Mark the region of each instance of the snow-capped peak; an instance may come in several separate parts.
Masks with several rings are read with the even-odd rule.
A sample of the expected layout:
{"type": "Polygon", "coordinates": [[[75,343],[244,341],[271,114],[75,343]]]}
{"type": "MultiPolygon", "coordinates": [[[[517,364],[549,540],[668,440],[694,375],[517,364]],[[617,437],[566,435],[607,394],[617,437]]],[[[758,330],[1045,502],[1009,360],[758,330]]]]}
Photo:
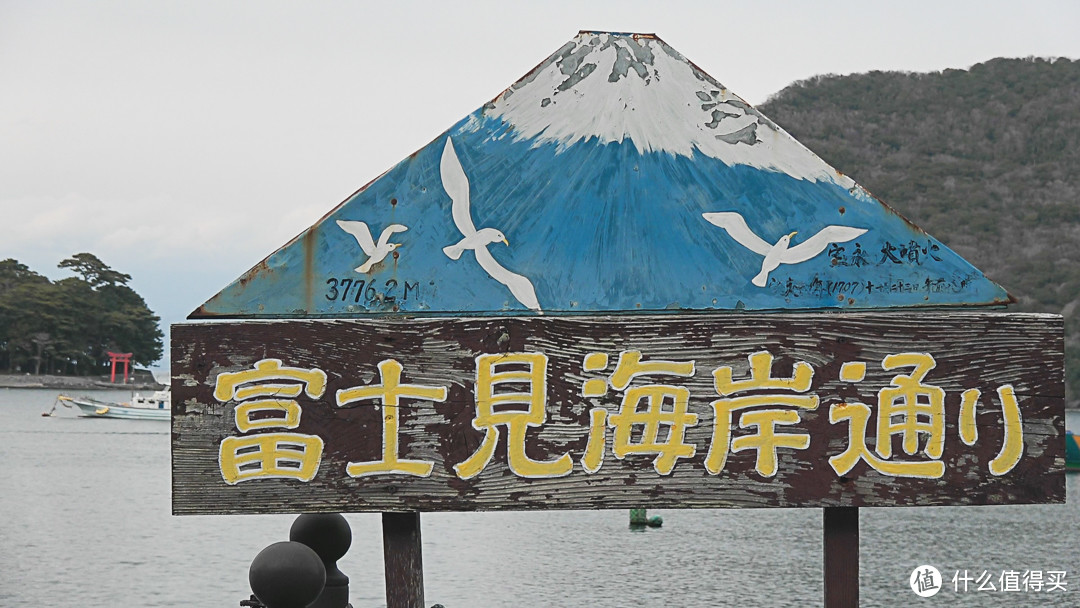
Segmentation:
{"type": "Polygon", "coordinates": [[[730,165],[747,165],[767,170],[782,172],[800,179],[832,181],[848,189],[855,185],[732,92],[687,61],[683,56],[653,35],[582,32],[524,78],[509,88],[487,106],[485,113],[511,125],[515,138],[557,143],[560,149],[594,138],[600,143],[631,141],[640,153],[662,152],[691,157],[695,151],[730,165]]]}

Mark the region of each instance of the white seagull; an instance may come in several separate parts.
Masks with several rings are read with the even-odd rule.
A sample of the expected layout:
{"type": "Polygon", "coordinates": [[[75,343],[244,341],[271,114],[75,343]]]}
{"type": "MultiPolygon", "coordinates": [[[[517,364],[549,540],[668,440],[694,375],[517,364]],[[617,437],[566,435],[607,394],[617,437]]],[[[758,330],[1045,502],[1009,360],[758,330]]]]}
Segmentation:
{"type": "Polygon", "coordinates": [[[406,231],[407,227],[400,224],[391,224],[382,231],[378,243],[374,242],[367,224],[363,221],[337,220],[337,224],[340,228],[354,237],[364,252],[369,256],[368,260],[354,270],[359,273],[367,273],[373,265],[381,261],[391,252],[404,244],[401,243],[392,243],[388,241],[394,233],[406,231]]]}
{"type": "Polygon", "coordinates": [[[469,186],[468,179],[459,161],[450,138],[448,136],[440,162],[440,170],[443,186],[452,201],[452,216],[456,226],[464,238],[457,243],[443,248],[443,252],[452,260],[458,260],[464,251],[471,250],[480,266],[493,278],[508,287],[515,298],[530,310],[541,311],[532,282],[526,277],[509,271],[497,262],[487,248],[489,244],[499,242],[510,245],[503,233],[493,228],[484,228],[477,230],[471,217],[469,186]]]}
{"type": "Polygon", "coordinates": [[[834,225],[827,226],[811,237],[798,245],[789,247],[791,239],[796,235],[797,231],[784,235],[774,244],[770,244],[751,231],[742,216],[735,212],[703,213],[704,220],[724,229],[740,244],[758,254],[764,256],[760,272],[751,280],[754,285],[764,287],[767,283],[769,273],[781,264],[794,264],[806,261],[818,255],[827,248],[829,244],[847,242],[865,233],[867,229],[834,225]]]}

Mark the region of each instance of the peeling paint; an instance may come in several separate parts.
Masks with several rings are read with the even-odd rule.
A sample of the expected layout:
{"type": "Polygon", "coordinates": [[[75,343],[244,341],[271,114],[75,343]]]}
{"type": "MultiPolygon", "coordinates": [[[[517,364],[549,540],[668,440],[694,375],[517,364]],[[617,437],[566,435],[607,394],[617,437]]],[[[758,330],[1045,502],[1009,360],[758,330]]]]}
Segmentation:
{"type": "Polygon", "coordinates": [[[303,260],[304,292],[307,309],[310,310],[314,307],[315,280],[316,280],[315,270],[316,258],[314,234],[316,228],[312,227],[303,234],[303,260]]]}
{"type": "Polygon", "coordinates": [[[715,137],[727,143],[732,144],[743,143],[749,145],[755,145],[761,142],[756,135],[758,124],[750,124],[738,130],[727,134],[717,134],[715,137]]]}

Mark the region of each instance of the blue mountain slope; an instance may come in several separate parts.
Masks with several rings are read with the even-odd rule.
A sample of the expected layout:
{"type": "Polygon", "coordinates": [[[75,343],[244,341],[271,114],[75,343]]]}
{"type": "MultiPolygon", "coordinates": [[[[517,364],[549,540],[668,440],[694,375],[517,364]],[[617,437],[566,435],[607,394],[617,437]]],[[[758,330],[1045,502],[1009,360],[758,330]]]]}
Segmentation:
{"type": "Polygon", "coordinates": [[[838,174],[659,40],[584,33],[518,83],[338,206],[326,217],[204,304],[191,317],[353,316],[388,313],[503,313],[744,309],[867,308],[1005,303],[1010,297],[959,256],[838,174]],[[389,235],[385,242],[401,244],[365,272],[354,270],[370,259],[359,239],[337,222],[365,222],[373,245],[393,223],[408,228],[389,235]],[[666,111],[658,125],[634,123],[640,110],[666,111]],[[619,60],[634,51],[641,60],[641,71],[621,70],[619,60]],[[478,230],[456,260],[443,251],[478,230]],[[705,218],[714,213],[738,225],[723,227],[705,218]],[[571,110],[558,109],[559,94],[570,101],[571,110]],[[819,233],[818,244],[798,248],[819,233]],[[599,67],[585,70],[591,58],[599,67]]]}

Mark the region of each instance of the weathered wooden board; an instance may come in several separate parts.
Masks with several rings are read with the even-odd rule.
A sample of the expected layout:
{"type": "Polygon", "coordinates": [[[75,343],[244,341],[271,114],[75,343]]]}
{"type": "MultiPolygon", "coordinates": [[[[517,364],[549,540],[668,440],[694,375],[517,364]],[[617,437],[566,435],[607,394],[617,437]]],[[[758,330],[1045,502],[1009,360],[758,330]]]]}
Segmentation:
{"type": "Polygon", "coordinates": [[[1063,324],[1059,316],[980,312],[731,314],[260,321],[173,325],[173,509],[176,514],[540,509],[952,505],[1064,502],[1063,324]]]}

